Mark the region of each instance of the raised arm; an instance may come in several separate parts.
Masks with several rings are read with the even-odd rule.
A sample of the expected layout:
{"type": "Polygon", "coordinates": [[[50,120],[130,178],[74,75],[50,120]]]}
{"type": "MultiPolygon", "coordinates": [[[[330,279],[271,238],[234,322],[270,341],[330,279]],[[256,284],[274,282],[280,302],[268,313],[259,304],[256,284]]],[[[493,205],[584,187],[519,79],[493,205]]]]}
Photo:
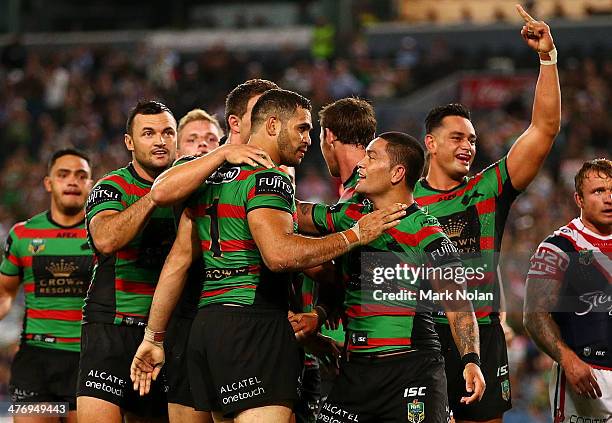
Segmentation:
{"type": "Polygon", "coordinates": [[[153,202],[159,206],[167,206],[184,201],[218,168],[226,161],[232,164],[245,164],[255,166],[260,165],[270,168],[274,165],[266,152],[262,149],[248,145],[235,145],[226,144],[201,157],[171,168],[162,173],[155,181],[151,190],[153,202]]]}
{"type": "Polygon", "coordinates": [[[176,239],[165,261],[152,301],[145,338],[142,342],[136,353],[131,366],[131,377],[134,389],[139,391],[141,396],[149,392],[151,380],[155,380],[164,362],[163,340],[169,319],[182,293],[190,265],[200,252],[199,239],[192,220],[188,215],[188,209],[182,214],[176,239]],[[148,334],[153,334],[151,339],[148,334]]]}
{"type": "Polygon", "coordinates": [[[396,225],[405,214],[405,205],[396,205],[385,209],[376,211],[362,217],[356,225],[349,229],[321,238],[315,238],[294,234],[292,217],[289,213],[271,208],[260,208],[250,211],[247,215],[248,224],[254,240],[261,253],[264,262],[269,269],[276,272],[297,271],[313,267],[328,261],[347,252],[354,247],[366,244],[377,238],[385,230],[396,225]]]}
{"type": "Polygon", "coordinates": [[[512,184],[517,190],[524,190],[535,177],[552,147],[553,142],[560,129],[561,111],[561,98],[559,80],[556,62],[556,51],[549,27],[542,21],[537,21],[525,12],[522,7],[517,6],[519,13],[526,22],[520,33],[528,46],[538,52],[541,62],[540,69],[535,92],[531,123],[527,129],[517,140],[508,152],[507,166],[512,184]]]}

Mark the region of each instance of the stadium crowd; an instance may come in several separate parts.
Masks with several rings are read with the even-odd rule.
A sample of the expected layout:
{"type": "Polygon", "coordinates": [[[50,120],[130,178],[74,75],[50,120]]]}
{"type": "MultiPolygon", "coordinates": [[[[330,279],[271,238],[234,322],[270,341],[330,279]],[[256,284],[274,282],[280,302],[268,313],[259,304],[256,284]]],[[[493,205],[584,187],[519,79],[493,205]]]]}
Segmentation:
{"type": "MultiPolygon", "coordinates": [[[[462,55],[442,46],[434,54],[422,51],[408,41],[395,57],[379,58],[370,53],[362,39],[352,43],[348,56],[329,60],[313,59],[309,54],[292,50],[261,57],[232,53],[219,46],[197,55],[185,56],[171,50],[151,51],[142,45],[132,52],[115,49],[80,47],[59,51],[24,50],[21,56],[4,55],[0,74],[0,239],[4,239],[13,224],[45,209],[48,202],[41,183],[46,171],[45,162],[53,151],[69,145],[89,151],[94,160],[94,179],[127,163],[128,159],[123,143],[126,113],[140,98],[161,98],[179,117],[193,107],[201,107],[222,117],[225,96],[236,84],[251,78],[266,78],[277,82],[282,88],[294,90],[312,99],[314,112],[332,100],[353,95],[371,100],[376,108],[376,100],[401,97],[443,75],[468,66],[467,60],[455,60],[462,55]]],[[[563,57],[559,66],[563,98],[562,128],[544,169],[512,209],[503,240],[502,268],[509,312],[508,320],[516,333],[508,349],[512,376],[514,410],[507,415],[508,421],[547,421],[550,359],[539,351],[526,335],[521,325],[521,312],[528,259],[537,244],[549,233],[577,215],[577,208],[569,200],[573,191],[573,176],[584,160],[611,156],[612,134],[612,59],[563,57]]],[[[516,138],[529,124],[531,100],[516,99],[498,110],[476,111],[474,122],[478,132],[478,152],[473,170],[478,170],[505,154],[516,138]]],[[[297,173],[297,198],[332,202],[337,196],[337,185],[330,184],[327,171],[321,161],[317,142],[313,141],[306,163],[297,173]]],[[[6,345],[0,357],[0,395],[6,395],[10,358],[15,346],[6,345]]],[[[421,122],[411,122],[408,127],[421,127],[421,122]]],[[[385,129],[385,121],[379,123],[379,132],[385,129]]]]}

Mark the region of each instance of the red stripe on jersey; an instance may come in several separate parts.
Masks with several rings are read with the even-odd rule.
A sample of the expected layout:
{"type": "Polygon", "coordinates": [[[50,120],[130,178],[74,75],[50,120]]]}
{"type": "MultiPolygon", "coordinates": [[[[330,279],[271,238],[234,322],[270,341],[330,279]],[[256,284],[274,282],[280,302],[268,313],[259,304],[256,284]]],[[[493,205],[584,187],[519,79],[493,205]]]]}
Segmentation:
{"type": "Polygon", "coordinates": [[[155,290],[155,285],[153,284],[142,282],[133,281],[129,281],[121,279],[115,279],[115,289],[119,291],[132,293],[134,294],[149,295],[153,295],[155,290]]]}
{"type": "Polygon", "coordinates": [[[57,342],[61,342],[65,343],[72,342],[80,342],[80,338],[79,337],[75,338],[59,337],[57,337],[55,338],[57,342]]]}
{"type": "Polygon", "coordinates": [[[124,179],[118,175],[110,175],[101,179],[99,183],[103,181],[110,181],[114,182],[120,186],[127,195],[135,195],[139,197],[143,197],[145,195],[150,192],[150,187],[146,188],[142,188],[134,184],[131,184],[124,179]]]}
{"type": "Polygon", "coordinates": [[[27,282],[29,283],[24,283],[23,287],[25,295],[26,294],[27,294],[35,292],[35,284],[32,282],[27,282]]]}
{"type": "Polygon", "coordinates": [[[492,307],[490,306],[482,306],[484,307],[480,307],[475,310],[475,315],[477,319],[479,319],[487,316],[492,313],[492,307]]]}
{"type": "Polygon", "coordinates": [[[26,228],[22,226],[16,226],[14,231],[18,238],[86,238],[86,230],[84,229],[71,228],[63,229],[48,228],[46,229],[34,229],[26,228]]]}
{"type": "Polygon", "coordinates": [[[350,317],[363,317],[381,315],[408,316],[414,316],[416,311],[412,308],[410,308],[395,306],[391,306],[368,304],[364,304],[362,305],[354,305],[347,308],[346,314],[350,317]]]}
{"type": "Polygon", "coordinates": [[[356,204],[350,204],[345,211],[346,216],[354,220],[359,220],[362,216],[366,215],[362,212],[363,210],[363,206],[356,204]]]}
{"type": "Polygon", "coordinates": [[[26,316],[27,314],[27,318],[42,319],[51,319],[69,321],[80,321],[82,318],[82,310],[43,310],[27,309],[26,316]]]}
{"type": "Polygon", "coordinates": [[[572,220],[567,226],[576,231],[580,233],[585,240],[590,244],[609,256],[612,251],[612,242],[609,240],[602,239],[591,235],[585,232],[580,230],[572,220]]]}
{"type": "Polygon", "coordinates": [[[484,273],[482,280],[476,275],[467,279],[467,286],[471,288],[481,286],[487,286],[491,284],[495,280],[496,272],[490,271],[484,273]]]}
{"type": "Polygon", "coordinates": [[[136,249],[122,249],[117,252],[117,258],[123,260],[135,260],[137,259],[139,255],[139,251],[136,249]]]}
{"type": "Polygon", "coordinates": [[[12,264],[16,266],[21,267],[21,260],[19,260],[19,258],[11,254],[10,253],[7,257],[7,258],[12,264]]]}
{"type": "Polygon", "coordinates": [[[255,242],[252,240],[227,240],[220,242],[221,251],[225,252],[229,252],[249,250],[253,250],[257,248],[255,242]]]}
{"type": "Polygon", "coordinates": [[[502,182],[502,178],[501,174],[500,165],[499,164],[495,166],[495,168],[498,186],[498,195],[502,193],[502,186],[503,188],[502,182]]]}
{"type": "Polygon", "coordinates": [[[443,231],[440,227],[436,226],[426,226],[419,230],[417,233],[413,234],[402,232],[395,228],[391,228],[386,231],[391,236],[397,241],[402,244],[410,246],[418,246],[419,243],[426,238],[436,233],[443,233],[443,231]]]}
{"type": "Polygon", "coordinates": [[[254,198],[255,194],[255,187],[252,187],[249,191],[247,195],[247,200],[250,200],[254,198]]]}
{"type": "Polygon", "coordinates": [[[481,238],[480,236],[480,246],[481,250],[489,250],[493,249],[494,245],[494,237],[491,236],[487,237],[482,236],[481,238]]]}
{"type": "Polygon", "coordinates": [[[478,212],[479,215],[495,212],[496,206],[494,197],[491,197],[491,198],[481,201],[476,204],[476,208],[478,212]]]}
{"type": "Polygon", "coordinates": [[[236,178],[235,180],[246,180],[250,175],[269,169],[263,168],[259,168],[261,169],[249,170],[241,170],[239,174],[236,178]]]}
{"type": "Polygon", "coordinates": [[[32,265],[32,256],[24,256],[19,258],[20,266],[23,267],[31,267],[32,265]]]}
{"type": "Polygon", "coordinates": [[[201,297],[202,298],[206,298],[224,294],[230,291],[238,289],[256,289],[256,285],[250,284],[248,285],[242,285],[224,288],[211,291],[206,291],[202,292],[201,297]]]}
{"type": "Polygon", "coordinates": [[[135,313],[131,313],[123,312],[123,313],[115,315],[115,319],[117,319],[121,320],[125,317],[132,317],[143,318],[147,316],[135,313]]]}
{"type": "Polygon", "coordinates": [[[456,191],[443,193],[439,193],[418,198],[416,201],[420,206],[426,206],[436,202],[445,201],[444,199],[452,195],[452,198],[456,198],[461,196],[471,189],[482,179],[483,175],[484,174],[480,173],[470,180],[466,186],[456,191]]]}
{"type": "Polygon", "coordinates": [[[331,214],[331,213],[328,212],[326,215],[326,219],[329,233],[330,232],[335,232],[335,228],[331,214]]]}
{"type": "Polygon", "coordinates": [[[302,293],[302,306],[307,307],[305,306],[313,305],[313,297],[312,293],[308,292],[304,293],[302,293]]]}
{"type": "MultiPolygon", "coordinates": [[[[228,204],[217,204],[217,214],[218,218],[237,218],[246,219],[246,212],[243,206],[239,206],[228,204]]],[[[212,205],[208,204],[199,204],[193,209],[195,217],[200,217],[208,215],[207,210],[212,205]]]]}

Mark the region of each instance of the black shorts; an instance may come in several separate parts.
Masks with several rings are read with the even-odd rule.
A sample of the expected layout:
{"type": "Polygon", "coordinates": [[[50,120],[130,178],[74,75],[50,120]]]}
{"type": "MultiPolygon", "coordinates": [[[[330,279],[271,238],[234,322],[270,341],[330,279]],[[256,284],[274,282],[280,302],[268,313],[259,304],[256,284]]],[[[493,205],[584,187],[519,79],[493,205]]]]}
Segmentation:
{"type": "Polygon", "coordinates": [[[285,311],[256,309],[252,307],[237,307],[217,305],[212,305],[200,309],[193,323],[188,344],[188,364],[190,383],[194,398],[195,409],[207,411],[222,411],[225,416],[232,417],[238,412],[257,407],[282,403],[294,403],[298,398],[298,381],[301,370],[300,352],[285,311]]]}
{"type": "Polygon", "coordinates": [[[300,397],[294,406],[294,411],[296,423],[311,423],[315,421],[320,406],[321,394],[321,379],[317,358],[306,356],[305,362],[302,371],[300,390],[300,397]]]}
{"type": "Polygon", "coordinates": [[[484,421],[500,417],[512,407],[507,351],[504,333],[499,321],[485,325],[479,325],[480,338],[481,368],[486,384],[484,395],[480,402],[473,403],[468,405],[460,403],[460,397],[469,395],[465,390],[465,381],[463,377],[463,371],[464,367],[462,363],[448,324],[436,324],[436,330],[439,335],[446,364],[446,373],[448,384],[448,391],[449,403],[455,419],[460,419],[476,421],[484,421]]]}
{"type": "Polygon", "coordinates": [[[317,423],[355,423],[408,422],[447,423],[449,419],[449,412],[443,359],[438,351],[415,351],[403,355],[380,358],[360,358],[356,353],[341,362],[340,373],[317,419],[317,423]]]}
{"type": "Polygon", "coordinates": [[[9,386],[10,400],[15,403],[24,402],[68,402],[70,410],[76,410],[76,392],[79,357],[79,353],[49,348],[38,347],[22,344],[14,357],[11,368],[11,376],[9,386]]]}
{"type": "Polygon", "coordinates": [[[168,384],[168,389],[167,399],[169,403],[179,404],[190,407],[194,406],[193,399],[190,388],[189,383],[187,363],[187,345],[193,319],[175,316],[173,316],[169,324],[164,345],[165,349],[165,362],[164,366],[168,384]]]}
{"type": "Polygon", "coordinates": [[[165,373],[163,369],[156,381],[152,383],[150,393],[141,398],[138,392],[133,390],[130,375],[130,368],[134,355],[144,336],[144,328],[140,327],[97,323],[87,323],[82,326],[81,347],[81,354],[78,379],[77,396],[83,396],[94,397],[115,404],[124,410],[143,417],[163,416],[167,414],[167,407],[165,373]]]}

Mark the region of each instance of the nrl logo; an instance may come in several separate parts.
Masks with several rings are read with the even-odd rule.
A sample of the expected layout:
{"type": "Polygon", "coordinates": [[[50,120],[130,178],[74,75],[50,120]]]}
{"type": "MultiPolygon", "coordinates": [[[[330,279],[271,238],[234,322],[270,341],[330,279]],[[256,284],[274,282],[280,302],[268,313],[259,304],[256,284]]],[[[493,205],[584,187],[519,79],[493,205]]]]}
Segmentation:
{"type": "Polygon", "coordinates": [[[29,252],[33,254],[37,254],[45,250],[45,240],[43,239],[32,239],[28,247],[29,252]]]}
{"type": "Polygon", "coordinates": [[[408,404],[408,410],[407,421],[410,423],[419,423],[424,421],[425,417],[425,404],[415,399],[414,401],[408,404]]]}
{"type": "Polygon", "coordinates": [[[207,184],[218,184],[227,183],[232,181],[236,179],[240,172],[240,167],[222,167],[213,173],[206,181],[207,184]]]}

